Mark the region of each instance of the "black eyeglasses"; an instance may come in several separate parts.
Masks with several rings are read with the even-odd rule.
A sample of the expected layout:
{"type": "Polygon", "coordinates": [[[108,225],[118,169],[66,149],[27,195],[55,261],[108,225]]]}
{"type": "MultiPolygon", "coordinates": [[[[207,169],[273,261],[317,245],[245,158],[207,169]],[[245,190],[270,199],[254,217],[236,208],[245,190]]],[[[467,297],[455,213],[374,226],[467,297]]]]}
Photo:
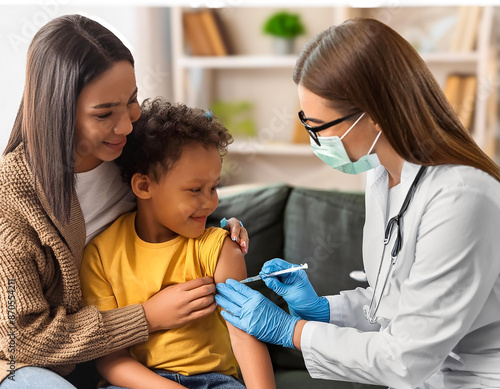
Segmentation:
{"type": "Polygon", "coordinates": [[[359,112],[348,115],[330,122],[317,126],[311,126],[306,122],[311,119],[306,118],[302,110],[298,112],[298,116],[301,123],[305,128],[308,133],[318,146],[321,146],[320,142],[318,138],[317,132],[322,131],[326,129],[341,123],[350,118],[354,116],[359,114],[359,112]]]}

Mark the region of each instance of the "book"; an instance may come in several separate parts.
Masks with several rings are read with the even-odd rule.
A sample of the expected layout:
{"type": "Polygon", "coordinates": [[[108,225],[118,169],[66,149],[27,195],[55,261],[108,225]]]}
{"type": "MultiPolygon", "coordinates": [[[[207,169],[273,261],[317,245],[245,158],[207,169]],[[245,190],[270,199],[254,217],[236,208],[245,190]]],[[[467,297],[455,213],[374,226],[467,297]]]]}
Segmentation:
{"type": "Polygon", "coordinates": [[[444,89],[444,92],[451,106],[456,113],[461,122],[467,129],[471,130],[473,116],[475,107],[477,88],[477,77],[473,75],[452,74],[447,77],[444,89]]]}
{"type": "Polygon", "coordinates": [[[212,14],[214,18],[215,22],[217,26],[228,55],[232,55],[235,54],[235,51],[230,38],[230,35],[224,23],[220,13],[215,10],[213,10],[212,14]]]}
{"type": "Polygon", "coordinates": [[[477,76],[472,75],[462,77],[462,81],[461,102],[457,113],[462,123],[467,129],[471,130],[472,121],[475,105],[476,100],[477,80],[477,76]]]}
{"type": "Polygon", "coordinates": [[[450,74],[446,79],[445,87],[444,88],[444,92],[449,102],[453,109],[457,112],[457,107],[461,98],[460,93],[461,75],[455,74],[450,74]]]}
{"type": "Polygon", "coordinates": [[[208,56],[213,55],[212,46],[208,35],[205,29],[200,12],[198,11],[191,12],[183,12],[183,26],[187,42],[191,50],[191,54],[195,56],[208,56]]]}
{"type": "Polygon", "coordinates": [[[481,14],[481,6],[460,6],[459,8],[457,22],[455,26],[454,33],[450,50],[454,52],[466,52],[473,51],[476,47],[476,43],[481,14]]]}
{"type": "Polygon", "coordinates": [[[216,20],[216,11],[212,9],[205,9],[200,12],[200,19],[206,34],[210,43],[212,55],[220,56],[224,56],[228,55],[228,51],[222,36],[220,25],[216,20]]]}

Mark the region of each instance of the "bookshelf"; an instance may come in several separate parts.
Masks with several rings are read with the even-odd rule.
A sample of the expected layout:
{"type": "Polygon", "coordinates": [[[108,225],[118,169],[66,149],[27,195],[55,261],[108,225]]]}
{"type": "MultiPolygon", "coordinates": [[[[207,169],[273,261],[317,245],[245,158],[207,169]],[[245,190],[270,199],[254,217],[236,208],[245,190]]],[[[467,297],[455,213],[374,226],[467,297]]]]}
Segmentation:
{"type": "MultiPolygon", "coordinates": [[[[225,159],[226,171],[226,185],[280,181],[300,186],[356,191],[364,190],[365,179],[363,175],[354,177],[338,173],[321,162],[312,152],[308,144],[292,144],[298,106],[296,88],[291,78],[297,54],[305,42],[315,34],[332,24],[337,24],[350,17],[361,16],[375,17],[388,24],[406,37],[400,29],[404,27],[406,15],[417,13],[423,7],[404,7],[392,8],[308,7],[291,8],[291,12],[300,12],[309,33],[296,43],[296,54],[287,56],[276,56],[271,53],[268,38],[260,34],[260,28],[266,16],[279,9],[267,7],[257,8],[234,7],[218,10],[227,14],[223,18],[236,51],[235,55],[223,56],[192,56],[187,53],[182,20],[184,14],[189,8],[173,7],[171,11],[174,99],[192,105],[209,108],[214,100],[224,98],[230,100],[240,99],[244,96],[254,103],[258,134],[254,140],[235,139],[225,159]]],[[[494,7],[482,7],[474,49],[462,52],[440,48],[420,53],[444,89],[448,75],[455,73],[474,75],[477,79],[477,91],[471,128],[475,140],[489,155],[494,156],[497,139],[496,85],[497,76],[496,45],[494,27],[494,7]]],[[[438,7],[442,13],[457,15],[460,7],[438,7]]]]}

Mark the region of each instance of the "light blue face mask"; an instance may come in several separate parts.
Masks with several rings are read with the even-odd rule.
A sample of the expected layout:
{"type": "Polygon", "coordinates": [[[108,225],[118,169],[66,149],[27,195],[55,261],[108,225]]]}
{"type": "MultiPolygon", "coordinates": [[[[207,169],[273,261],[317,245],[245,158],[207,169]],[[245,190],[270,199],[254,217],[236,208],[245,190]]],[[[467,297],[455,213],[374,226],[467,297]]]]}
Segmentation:
{"type": "Polygon", "coordinates": [[[341,137],[335,136],[319,138],[321,145],[320,147],[311,138],[311,145],[316,156],[317,156],[324,162],[331,167],[342,172],[349,174],[357,174],[365,172],[380,165],[380,163],[377,154],[370,154],[379,138],[382,132],[380,131],[374,141],[367,154],[362,157],[356,162],[351,161],[343,145],[342,140],[354,127],[361,119],[364,115],[364,112],[341,137]]]}

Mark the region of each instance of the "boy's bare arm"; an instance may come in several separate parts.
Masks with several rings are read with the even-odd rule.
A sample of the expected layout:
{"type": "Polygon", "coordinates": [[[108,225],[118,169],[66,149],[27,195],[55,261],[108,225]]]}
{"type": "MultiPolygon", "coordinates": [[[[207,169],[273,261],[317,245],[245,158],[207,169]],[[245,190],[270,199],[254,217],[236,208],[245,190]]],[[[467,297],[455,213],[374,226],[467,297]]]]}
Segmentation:
{"type": "Polygon", "coordinates": [[[127,349],[123,349],[98,359],[96,363],[98,370],[105,379],[114,386],[119,386],[134,389],[148,389],[152,388],[165,389],[186,389],[183,385],[167,379],[150,370],[139,362],[131,357],[127,349]]]}
{"type": "MultiPolygon", "coordinates": [[[[272,389],[276,387],[275,383],[273,370],[267,346],[253,337],[226,322],[230,335],[233,351],[241,369],[245,384],[248,389],[272,389]]],[[[228,278],[239,280],[246,278],[247,274],[246,267],[243,255],[238,245],[227,237],[224,242],[219,258],[214,276],[215,283],[223,282],[228,278]]]]}

